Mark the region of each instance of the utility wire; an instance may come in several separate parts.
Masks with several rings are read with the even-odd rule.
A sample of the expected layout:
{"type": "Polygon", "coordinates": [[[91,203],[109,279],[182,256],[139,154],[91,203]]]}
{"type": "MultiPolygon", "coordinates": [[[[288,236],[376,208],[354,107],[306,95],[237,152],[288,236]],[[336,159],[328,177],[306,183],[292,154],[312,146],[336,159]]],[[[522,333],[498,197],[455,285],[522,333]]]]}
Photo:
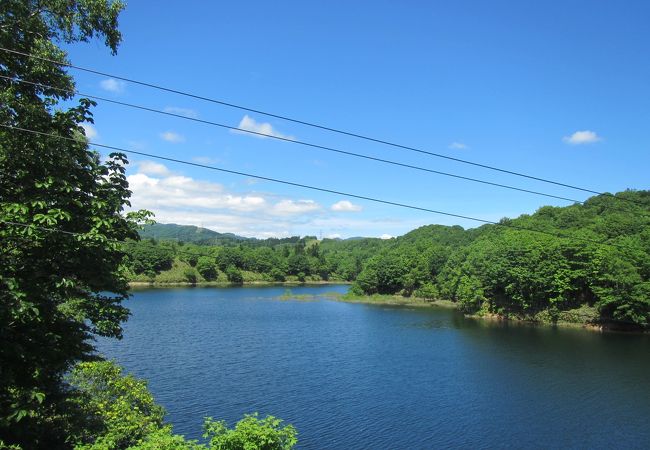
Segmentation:
{"type": "Polygon", "coordinates": [[[510,223],[497,222],[459,214],[453,213],[387,200],[320,187],[274,178],[193,162],[123,148],[72,138],[4,124],[0,124],[4,128],[57,139],[80,143],[85,143],[93,146],[147,157],[216,171],[297,187],[310,190],[339,195],[352,198],[414,210],[463,219],[523,231],[534,232],[559,238],[567,238],[580,241],[626,249],[627,247],[619,244],[603,242],[577,236],[569,236],[538,229],[530,228],[514,225],[510,223]]]}
{"type": "Polygon", "coordinates": [[[243,106],[208,97],[198,95],[187,92],[112,74],[43,57],[15,50],[0,47],[0,51],[48,62],[93,74],[105,76],[146,87],[187,97],[253,113],[260,114],[294,123],[335,133],[414,152],[486,169],[572,189],[598,195],[607,195],[617,198],[613,194],[601,192],[573,185],[547,179],[515,171],[437,153],[418,148],[364,135],[293,118],[243,106]]]}
{"type": "Polygon", "coordinates": [[[412,165],[395,161],[312,143],[255,131],[202,119],[196,118],[135,104],[128,103],[76,91],[33,82],[12,77],[0,75],[0,78],[23,84],[60,91],[77,96],[81,96],[122,106],[182,119],[258,136],[265,137],[308,147],[387,164],[425,172],[503,188],[566,201],[582,204],[584,201],[503,184],[436,170],[412,165]]]}

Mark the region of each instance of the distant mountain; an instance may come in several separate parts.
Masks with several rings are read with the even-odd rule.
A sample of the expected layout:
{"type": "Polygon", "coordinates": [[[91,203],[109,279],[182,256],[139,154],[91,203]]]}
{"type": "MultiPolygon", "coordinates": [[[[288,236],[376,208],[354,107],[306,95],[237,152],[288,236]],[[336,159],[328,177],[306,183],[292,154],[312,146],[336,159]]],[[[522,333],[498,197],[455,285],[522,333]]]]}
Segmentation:
{"type": "Polygon", "coordinates": [[[201,245],[210,245],[233,246],[244,244],[254,247],[261,246],[275,246],[285,244],[294,244],[301,241],[305,243],[316,239],[316,236],[296,236],[284,238],[273,238],[261,239],[244,237],[231,233],[221,233],[201,227],[185,225],[156,223],[157,224],[145,226],[139,233],[142,239],[149,239],[179,241],[201,245]]]}
{"type": "Polygon", "coordinates": [[[221,233],[201,227],[184,225],[155,223],[157,224],[145,226],[139,233],[142,239],[171,240],[213,245],[218,244],[239,243],[253,239],[240,236],[230,233],[221,233]]]}

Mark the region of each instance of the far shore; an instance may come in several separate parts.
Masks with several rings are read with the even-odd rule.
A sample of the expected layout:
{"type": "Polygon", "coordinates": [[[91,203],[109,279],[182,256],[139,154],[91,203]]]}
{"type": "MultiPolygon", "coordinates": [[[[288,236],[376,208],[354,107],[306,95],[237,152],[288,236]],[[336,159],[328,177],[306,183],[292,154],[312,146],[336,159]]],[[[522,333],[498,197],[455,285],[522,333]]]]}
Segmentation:
{"type": "MultiPolygon", "coordinates": [[[[458,305],[454,301],[437,299],[436,300],[414,297],[406,297],[398,295],[364,295],[342,294],[334,292],[316,295],[296,295],[288,292],[278,298],[282,300],[289,300],[294,299],[303,301],[313,299],[317,297],[325,297],[331,300],[346,303],[422,308],[437,308],[458,309],[458,305]]],[[[199,282],[195,283],[183,282],[168,283],[131,281],[128,285],[135,289],[150,288],[199,287],[227,287],[250,286],[283,286],[287,287],[327,285],[351,285],[351,282],[343,281],[307,281],[303,282],[295,281],[276,282],[262,281],[252,281],[240,283],[220,282],[199,282]]],[[[490,322],[507,322],[525,325],[551,327],[582,329],[594,332],[607,333],[645,334],[650,332],[641,330],[618,330],[610,324],[600,324],[559,321],[554,323],[507,317],[496,314],[465,314],[466,318],[490,322]]]]}
{"type": "Polygon", "coordinates": [[[154,287],[158,288],[171,287],[204,287],[208,286],[215,287],[259,286],[286,286],[319,285],[349,285],[353,283],[346,281],[307,281],[303,282],[297,281],[286,281],[282,282],[266,281],[249,281],[241,283],[236,283],[216,281],[191,283],[189,282],[169,282],[167,283],[157,282],[129,281],[129,287],[133,288],[154,287]]]}

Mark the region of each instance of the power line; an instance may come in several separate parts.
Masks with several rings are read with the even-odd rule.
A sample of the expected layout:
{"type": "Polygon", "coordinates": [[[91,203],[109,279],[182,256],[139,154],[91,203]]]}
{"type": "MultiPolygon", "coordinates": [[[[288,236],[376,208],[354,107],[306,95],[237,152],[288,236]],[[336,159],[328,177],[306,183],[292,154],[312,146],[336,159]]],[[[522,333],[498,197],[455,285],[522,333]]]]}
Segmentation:
{"type": "Polygon", "coordinates": [[[523,231],[534,232],[558,238],[568,238],[580,241],[626,249],[627,247],[617,244],[598,241],[577,236],[568,236],[543,230],[523,227],[509,223],[497,222],[459,214],[442,211],[363,195],[351,193],[274,178],[193,162],[123,148],[72,138],[4,124],[0,124],[1,127],[17,131],[79,143],[86,143],[93,146],[121,152],[135,154],[151,158],[227,173],[301,188],[316,191],[339,195],[352,198],[414,210],[463,219],[523,231]]]}
{"type": "Polygon", "coordinates": [[[63,92],[131,108],[187,120],[231,130],[274,139],[295,144],[354,157],[425,172],[507,189],[581,204],[585,202],[579,200],[518,187],[460,175],[412,165],[395,161],[312,143],[255,131],[207,120],[196,118],[135,104],[115,100],[71,90],[33,82],[12,77],[0,75],[0,78],[20,83],[63,92]]]}
{"type": "Polygon", "coordinates": [[[2,47],[0,47],[0,51],[10,53],[40,60],[82,71],[108,77],[158,90],[224,106],[267,116],[339,134],[414,152],[486,169],[572,189],[598,195],[606,195],[618,198],[611,194],[580,187],[519,172],[437,153],[418,148],[364,135],[293,118],[288,116],[268,112],[216,99],[158,85],[112,74],[43,57],[2,47]]]}

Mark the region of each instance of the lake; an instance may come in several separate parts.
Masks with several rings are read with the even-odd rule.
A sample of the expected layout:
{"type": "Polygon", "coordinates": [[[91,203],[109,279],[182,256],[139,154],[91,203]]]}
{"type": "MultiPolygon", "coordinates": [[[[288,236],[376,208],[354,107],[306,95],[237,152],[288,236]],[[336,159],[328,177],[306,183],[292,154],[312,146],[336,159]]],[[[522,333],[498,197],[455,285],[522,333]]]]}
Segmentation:
{"type": "MultiPolygon", "coordinates": [[[[466,319],[454,310],[439,308],[414,308],[342,303],[318,296],[314,301],[278,299],[286,292],[284,287],[176,288],[136,290],[126,305],[133,311],[122,341],[99,340],[98,349],[147,381],[158,402],[164,406],[176,433],[199,438],[204,415],[233,423],[249,412],[278,416],[298,428],[300,449],[426,449],[444,447],[483,448],[650,448],[650,335],[602,334],[578,329],[558,329],[466,319]]],[[[329,292],[346,292],[347,286],[292,286],[292,294],[321,296],[329,292]]]]}

